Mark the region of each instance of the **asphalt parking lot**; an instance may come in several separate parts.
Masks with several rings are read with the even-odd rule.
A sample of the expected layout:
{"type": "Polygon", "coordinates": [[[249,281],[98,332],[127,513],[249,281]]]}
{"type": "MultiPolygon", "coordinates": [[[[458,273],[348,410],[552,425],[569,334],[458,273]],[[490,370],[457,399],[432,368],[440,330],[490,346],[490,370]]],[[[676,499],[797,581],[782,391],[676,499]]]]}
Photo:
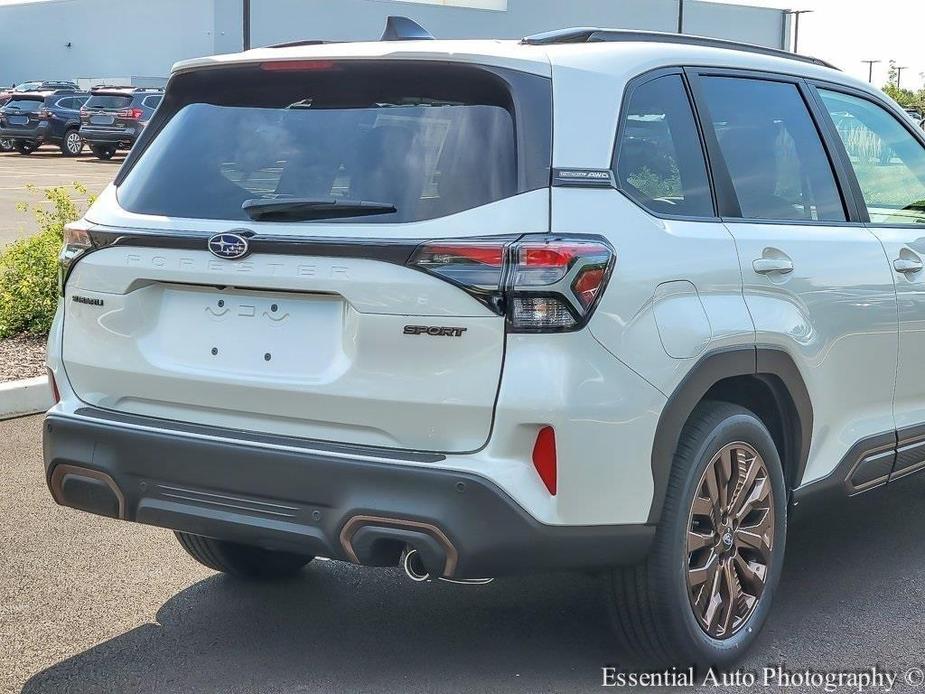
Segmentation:
{"type": "MultiPolygon", "coordinates": [[[[555,575],[499,580],[484,588],[412,583],[394,570],[370,570],[333,562],[313,562],[298,579],[263,585],[246,584],[213,573],[192,562],[167,531],[102,519],[55,506],[46,491],[41,468],[40,417],[0,422],[0,668],[0,692],[525,692],[600,691],[602,665],[620,663],[610,637],[599,577],[587,575],[555,575]]],[[[785,664],[791,670],[855,670],[874,665],[902,671],[925,662],[925,610],[925,561],[920,542],[925,530],[925,480],[913,480],[888,494],[859,499],[849,506],[802,517],[792,536],[777,605],[757,647],[742,667],[756,671],[767,665],[785,664]]],[[[757,691],[723,687],[721,691],[757,691]]]]}
{"type": "Polygon", "coordinates": [[[98,195],[115,176],[124,156],[121,152],[111,161],[99,160],[87,150],[80,157],[70,158],[62,156],[56,147],[47,146],[28,156],[23,156],[16,153],[0,153],[0,248],[15,240],[36,232],[36,226],[32,215],[18,210],[17,204],[23,202],[46,205],[40,190],[51,187],[79,183],[87,188],[90,195],[98,195]],[[26,188],[32,184],[39,189],[32,193],[26,188]]]}

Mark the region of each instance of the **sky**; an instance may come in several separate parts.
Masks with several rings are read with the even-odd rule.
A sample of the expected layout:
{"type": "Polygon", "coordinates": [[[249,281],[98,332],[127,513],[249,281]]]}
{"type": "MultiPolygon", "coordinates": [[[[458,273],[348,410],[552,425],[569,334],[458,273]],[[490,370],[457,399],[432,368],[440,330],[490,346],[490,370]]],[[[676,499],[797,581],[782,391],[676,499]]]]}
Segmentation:
{"type": "Polygon", "coordinates": [[[729,4],[759,5],[785,9],[813,10],[812,14],[803,14],[800,23],[799,52],[815,56],[831,62],[844,71],[866,80],[868,76],[868,66],[861,60],[880,60],[884,62],[874,66],[874,82],[878,87],[886,84],[889,59],[895,59],[899,66],[909,66],[902,74],[902,87],[920,89],[925,82],[925,0],[790,0],[792,4],[778,0],[712,0],[729,4]]]}
{"type": "MultiPolygon", "coordinates": [[[[801,17],[799,51],[827,60],[849,73],[864,79],[868,78],[868,68],[861,60],[882,60],[880,64],[874,66],[874,83],[881,87],[886,83],[889,60],[894,59],[900,66],[909,66],[902,74],[902,86],[917,89],[925,84],[925,0],[788,0],[754,0],[711,0],[731,4],[761,5],[785,9],[805,9],[814,11],[801,17]]],[[[18,0],[0,0],[0,5],[7,4],[18,0]]]]}

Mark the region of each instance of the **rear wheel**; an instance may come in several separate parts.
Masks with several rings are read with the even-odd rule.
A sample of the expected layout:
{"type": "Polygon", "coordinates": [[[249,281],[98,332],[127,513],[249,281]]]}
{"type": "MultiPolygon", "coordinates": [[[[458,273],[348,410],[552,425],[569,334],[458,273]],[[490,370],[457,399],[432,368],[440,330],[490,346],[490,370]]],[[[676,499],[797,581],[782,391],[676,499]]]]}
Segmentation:
{"type": "Polygon", "coordinates": [[[33,153],[37,148],[34,143],[21,141],[17,141],[14,143],[14,147],[17,152],[22,155],[29,155],[33,153]]]}
{"type": "Polygon", "coordinates": [[[116,146],[91,145],[91,150],[96,157],[102,160],[110,160],[114,155],[116,150],[116,146]]]}
{"type": "Polygon", "coordinates": [[[84,143],[77,129],[71,129],[66,132],[64,137],[60,146],[61,151],[64,156],[73,157],[78,156],[83,149],[84,143]]]}
{"type": "Polygon", "coordinates": [[[243,578],[264,579],[280,578],[295,575],[312,560],[313,556],[266,550],[261,548],[208,538],[181,532],[174,533],[182,546],[195,560],[211,569],[243,578]]]}
{"type": "Polygon", "coordinates": [[[786,489],[779,455],[767,428],[751,411],[725,403],[705,403],[697,408],[683,432],[676,455],[652,552],[642,566],[614,570],[610,587],[615,611],[617,635],[625,649],[647,663],[669,666],[689,665],[726,666],[740,658],[754,641],[767,618],[780,575],[786,535],[786,489]]]}
{"type": "Polygon", "coordinates": [[[0,152],[9,152],[13,151],[14,147],[12,141],[6,138],[0,138],[0,152]]]}

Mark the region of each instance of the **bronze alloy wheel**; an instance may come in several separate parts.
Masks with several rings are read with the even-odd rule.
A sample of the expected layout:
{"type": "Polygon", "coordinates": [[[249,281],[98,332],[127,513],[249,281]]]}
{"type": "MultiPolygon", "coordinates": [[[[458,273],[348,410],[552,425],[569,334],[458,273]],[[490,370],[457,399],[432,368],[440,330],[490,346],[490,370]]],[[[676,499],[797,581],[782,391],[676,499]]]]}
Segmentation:
{"type": "Polygon", "coordinates": [[[690,604],[701,627],[710,637],[721,640],[730,638],[747,623],[761,599],[772,555],[774,536],[773,490],[764,460],[754,448],[746,443],[737,442],[726,445],[710,460],[696,488],[689,519],[687,542],[687,581],[690,604]]]}

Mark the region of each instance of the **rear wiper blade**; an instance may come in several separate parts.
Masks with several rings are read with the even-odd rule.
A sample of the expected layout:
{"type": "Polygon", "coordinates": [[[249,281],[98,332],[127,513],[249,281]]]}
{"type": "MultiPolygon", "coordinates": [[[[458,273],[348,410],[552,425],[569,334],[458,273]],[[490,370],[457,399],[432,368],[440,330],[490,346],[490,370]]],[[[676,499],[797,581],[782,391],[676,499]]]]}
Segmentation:
{"type": "Polygon", "coordinates": [[[339,199],[288,198],[274,199],[259,198],[245,201],[241,207],[253,221],[306,221],[323,219],[346,218],[395,213],[397,209],[393,204],[377,202],[339,199]]]}

